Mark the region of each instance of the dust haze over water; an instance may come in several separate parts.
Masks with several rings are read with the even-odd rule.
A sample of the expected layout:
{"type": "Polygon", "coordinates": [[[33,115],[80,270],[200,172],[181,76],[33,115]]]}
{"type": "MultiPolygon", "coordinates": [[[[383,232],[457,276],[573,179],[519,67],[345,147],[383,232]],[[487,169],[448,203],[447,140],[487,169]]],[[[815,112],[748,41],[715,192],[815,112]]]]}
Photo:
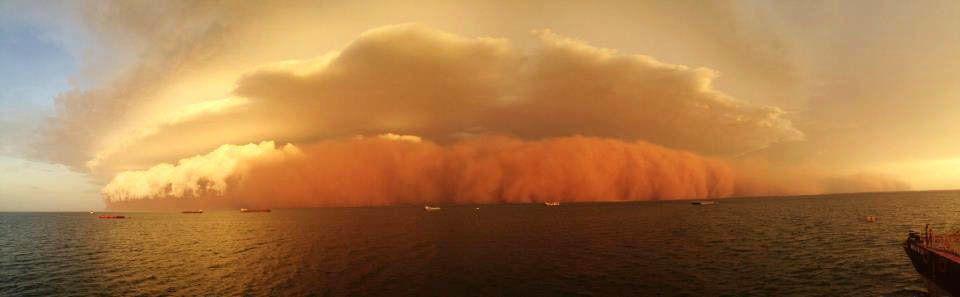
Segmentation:
{"type": "MultiPolygon", "coordinates": [[[[274,143],[240,146],[223,146],[209,154],[141,171],[121,171],[103,190],[111,203],[130,200],[222,197],[237,204],[267,207],[300,207],[334,205],[380,205],[419,203],[501,203],[505,202],[647,200],[822,192],[816,177],[790,177],[791,188],[761,177],[749,179],[749,165],[724,158],[733,153],[761,149],[776,141],[797,141],[804,137],[777,108],[753,105],[737,100],[711,88],[714,71],[664,63],[646,56],[621,54],[543,31],[534,33],[540,43],[532,49],[522,51],[505,39],[465,38],[410,23],[367,31],[341,51],[305,61],[287,61],[243,76],[231,98],[208,102],[133,140],[132,147],[174,135],[194,135],[217,129],[231,133],[268,133],[277,139],[304,139],[277,151],[274,143]],[[250,122],[268,123],[254,131],[238,131],[234,128],[250,122]],[[413,135],[387,133],[368,141],[361,134],[375,131],[409,133],[413,135]],[[652,144],[647,141],[666,144],[674,149],[652,144]],[[305,141],[321,137],[334,140],[305,141]],[[804,183],[814,183],[811,188],[801,188],[804,183]]],[[[108,151],[86,165],[95,170],[109,163],[117,152],[108,151]]],[[[902,189],[904,185],[895,182],[858,190],[902,189]]]]}
{"type": "MultiPolygon", "coordinates": [[[[515,21],[498,30],[481,25],[458,28],[445,18],[399,19],[378,15],[371,24],[322,23],[314,19],[325,12],[295,0],[273,8],[241,3],[217,5],[172,1],[157,6],[115,2],[78,4],[76,18],[106,52],[126,52],[108,60],[92,51],[86,55],[75,88],[56,97],[56,114],[45,122],[29,155],[91,175],[110,204],[121,201],[214,198],[230,204],[251,204],[273,207],[415,203],[496,203],[500,202],[642,200],[900,190],[911,188],[893,172],[820,161],[838,159],[832,149],[809,150],[823,143],[823,125],[811,123],[806,111],[795,112],[806,74],[790,51],[798,43],[741,21],[743,9],[769,9],[756,5],[715,2],[696,10],[684,4],[637,3],[652,14],[642,20],[653,27],[670,16],[695,16],[705,24],[724,24],[743,28],[738,35],[700,30],[666,30],[633,37],[635,45],[610,42],[614,30],[579,31],[558,21],[515,21]],[[678,45],[712,45],[700,55],[651,44],[644,39],[675,39],[678,45]]],[[[453,9],[438,3],[423,6],[423,16],[453,9]]],[[[387,5],[417,16],[421,13],[394,3],[387,5]]],[[[584,14],[601,14],[601,8],[576,9],[584,14]]],[[[782,22],[769,27],[789,32],[782,22]]]]}
{"type": "Polygon", "coordinates": [[[158,166],[145,171],[120,173],[103,191],[113,200],[111,206],[138,199],[197,199],[216,200],[216,196],[223,196],[235,206],[279,207],[355,206],[406,204],[434,204],[523,203],[551,201],[642,200],[658,198],[723,197],[732,195],[735,190],[735,177],[730,167],[722,162],[641,142],[630,143],[609,139],[578,137],[556,138],[538,141],[525,141],[507,137],[479,137],[447,145],[430,143],[408,136],[406,140],[397,135],[382,137],[326,141],[299,148],[289,145],[277,149],[272,142],[238,147],[222,147],[212,154],[182,161],[176,167],[158,166]],[[242,163],[233,168],[222,168],[225,157],[242,163]],[[209,172],[202,169],[223,170],[227,172],[209,172]],[[172,185],[151,188],[150,185],[172,185]]]}

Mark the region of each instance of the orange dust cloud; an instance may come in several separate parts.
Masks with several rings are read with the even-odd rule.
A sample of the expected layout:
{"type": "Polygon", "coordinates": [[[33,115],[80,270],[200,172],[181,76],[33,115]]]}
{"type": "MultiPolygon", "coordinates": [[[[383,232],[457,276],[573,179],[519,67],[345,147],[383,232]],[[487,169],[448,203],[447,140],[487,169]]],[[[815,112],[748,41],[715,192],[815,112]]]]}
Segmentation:
{"type": "Polygon", "coordinates": [[[182,160],[177,165],[163,164],[147,170],[121,173],[103,191],[109,206],[115,209],[168,209],[178,207],[297,207],[417,204],[518,203],[549,201],[612,201],[726,197],[735,193],[735,173],[725,162],[647,143],[578,136],[530,141],[501,136],[481,136],[442,146],[413,136],[387,135],[323,141],[297,148],[290,145],[278,150],[272,142],[242,146],[224,146],[212,153],[182,160]],[[224,163],[230,165],[230,174],[223,174],[224,163]]]}

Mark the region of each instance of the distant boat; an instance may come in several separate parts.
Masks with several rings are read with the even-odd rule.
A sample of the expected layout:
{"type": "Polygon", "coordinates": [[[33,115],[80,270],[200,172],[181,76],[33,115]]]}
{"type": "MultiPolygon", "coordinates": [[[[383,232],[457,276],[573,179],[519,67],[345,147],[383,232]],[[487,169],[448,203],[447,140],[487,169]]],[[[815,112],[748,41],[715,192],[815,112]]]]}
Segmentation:
{"type": "Polygon", "coordinates": [[[203,212],[203,210],[186,210],[181,212],[184,214],[202,214],[203,212]]]}
{"type": "Polygon", "coordinates": [[[103,219],[125,219],[126,217],[122,215],[100,215],[102,216],[98,216],[98,218],[103,219]]]}
{"type": "Polygon", "coordinates": [[[543,203],[545,204],[543,205],[550,206],[559,206],[560,204],[560,202],[554,201],[548,201],[543,203]]]}
{"type": "Polygon", "coordinates": [[[424,206],[424,210],[427,211],[438,211],[442,209],[440,207],[424,206]]]}
{"type": "Polygon", "coordinates": [[[712,205],[718,203],[714,201],[694,201],[690,203],[693,205],[712,205]]]}
{"type": "Polygon", "coordinates": [[[271,212],[271,210],[269,209],[253,209],[241,208],[240,211],[243,212],[271,212]]]}

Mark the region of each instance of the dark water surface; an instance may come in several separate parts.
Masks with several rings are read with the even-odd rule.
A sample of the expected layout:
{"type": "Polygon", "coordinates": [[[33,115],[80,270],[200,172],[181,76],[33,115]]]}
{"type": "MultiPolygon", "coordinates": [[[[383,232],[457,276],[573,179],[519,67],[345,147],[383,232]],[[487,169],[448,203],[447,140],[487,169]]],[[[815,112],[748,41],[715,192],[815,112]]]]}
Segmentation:
{"type": "Polygon", "coordinates": [[[130,213],[130,220],[108,220],[84,213],[0,213],[0,296],[94,295],[203,295],[224,296],[243,295],[298,296],[306,295],[455,296],[914,296],[926,291],[923,281],[910,265],[900,246],[908,231],[929,223],[942,230],[960,226],[960,192],[919,192],[806,197],[729,199],[716,205],[694,206],[686,202],[660,202],[567,204],[557,207],[526,205],[446,206],[440,212],[425,212],[421,207],[345,208],[279,210],[269,213],[211,212],[195,215],[175,213],[130,213]],[[879,217],[877,224],[864,221],[870,214],[879,217]]]}

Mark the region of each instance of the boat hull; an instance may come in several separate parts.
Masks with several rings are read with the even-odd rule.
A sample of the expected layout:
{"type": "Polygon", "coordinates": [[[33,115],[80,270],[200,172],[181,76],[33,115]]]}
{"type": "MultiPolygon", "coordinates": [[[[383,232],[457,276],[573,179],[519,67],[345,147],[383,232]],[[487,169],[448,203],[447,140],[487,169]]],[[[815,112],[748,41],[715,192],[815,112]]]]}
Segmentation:
{"type": "Polygon", "coordinates": [[[923,276],[928,282],[934,284],[938,289],[955,296],[960,296],[960,263],[957,262],[958,257],[949,255],[945,252],[933,250],[916,242],[911,242],[909,239],[904,245],[904,249],[917,272],[923,276]]]}

